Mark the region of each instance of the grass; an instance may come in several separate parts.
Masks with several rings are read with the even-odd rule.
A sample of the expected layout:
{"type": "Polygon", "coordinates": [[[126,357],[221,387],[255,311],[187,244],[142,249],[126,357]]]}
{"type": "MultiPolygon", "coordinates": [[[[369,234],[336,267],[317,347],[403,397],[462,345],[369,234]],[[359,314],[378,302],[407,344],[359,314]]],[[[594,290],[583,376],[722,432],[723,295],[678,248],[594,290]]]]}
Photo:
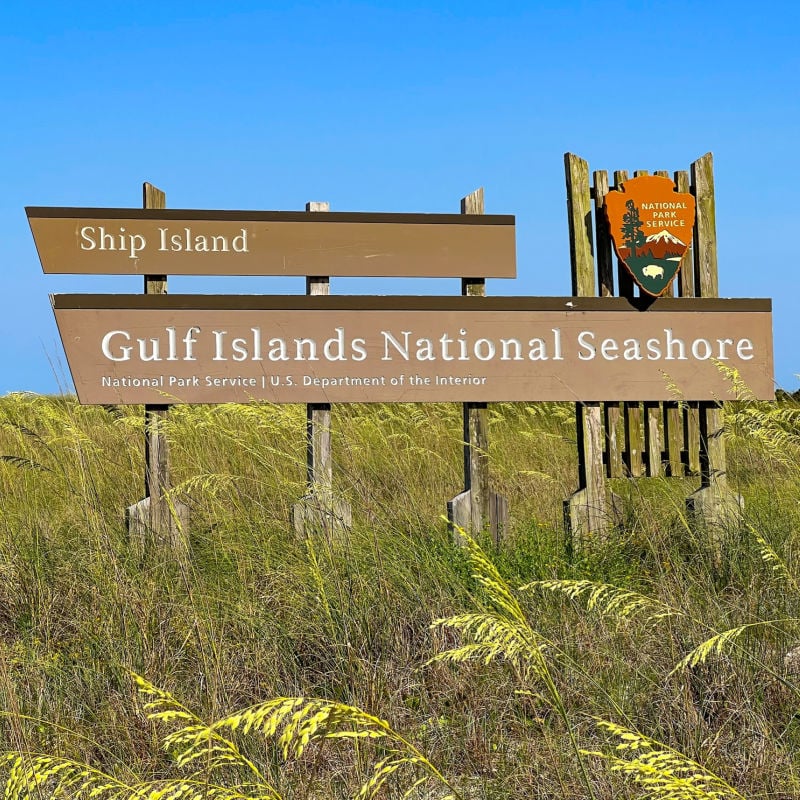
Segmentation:
{"type": "MultiPolygon", "coordinates": [[[[614,485],[626,504],[625,526],[603,549],[566,557],[560,503],[575,487],[574,426],[569,405],[498,405],[491,408],[490,456],[496,488],[509,498],[513,524],[500,551],[452,548],[442,515],[447,501],[461,490],[460,408],[454,405],[333,407],[335,488],[353,508],[353,527],[348,536],[305,541],[295,538],[288,523],[291,505],[303,494],[305,477],[305,409],[292,405],[176,407],[168,420],[177,496],[191,507],[190,560],[142,559],[122,525],[123,509],[142,497],[142,409],[80,407],[70,399],[11,394],[0,402],[0,749],[85,763],[131,787],[190,775],[162,745],[162,720],[149,718],[135,674],[202,720],[219,721],[273,698],[318,698],[329,709],[356,708],[410,745],[394,759],[424,758],[443,778],[420,784],[411,796],[637,798],[666,785],[636,783],[655,762],[690,777],[709,797],[720,785],[749,798],[792,798],[800,794],[800,731],[797,720],[800,678],[798,531],[800,486],[797,407],[789,400],[775,406],[745,402],[729,407],[729,478],[746,503],[744,523],[725,532],[725,569],[715,571],[713,545],[683,514],[683,500],[696,483],[650,479],[614,485]],[[496,648],[498,629],[478,627],[485,614],[499,619],[513,607],[515,638],[496,648]],[[497,586],[505,586],[514,604],[498,607],[497,586]]],[[[322,724],[304,752],[284,752],[276,737],[245,738],[237,746],[282,797],[352,797],[392,760],[392,746],[365,737],[328,737],[335,729],[322,724]]],[[[380,796],[400,796],[430,769],[405,761],[378,787],[380,796]]]]}

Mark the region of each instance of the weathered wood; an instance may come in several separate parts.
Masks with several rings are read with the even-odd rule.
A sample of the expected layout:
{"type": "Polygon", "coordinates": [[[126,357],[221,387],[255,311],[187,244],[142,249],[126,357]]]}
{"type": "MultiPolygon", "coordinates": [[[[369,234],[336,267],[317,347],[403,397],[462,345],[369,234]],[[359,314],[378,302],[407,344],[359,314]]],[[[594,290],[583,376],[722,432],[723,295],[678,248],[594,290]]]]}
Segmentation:
{"type": "Polygon", "coordinates": [[[684,434],[683,427],[684,417],[683,410],[677,402],[663,403],[664,413],[664,438],[666,446],[666,457],[667,475],[671,477],[679,477],[684,475],[683,451],[684,445],[684,434]]]}
{"type": "Polygon", "coordinates": [[[590,297],[595,296],[595,275],[592,228],[591,204],[588,163],[583,159],[568,152],[565,157],[567,200],[570,240],[570,248],[572,283],[572,295],[590,297]]]}
{"type": "MultiPolygon", "coordinates": [[[[700,432],[699,413],[696,403],[684,404],[682,412],[678,411],[677,415],[681,418],[683,430],[682,438],[683,444],[682,460],[686,474],[700,474],[700,432]]],[[[683,298],[692,298],[696,296],[695,266],[694,255],[694,233],[692,242],[684,254],[678,276],[678,295],[683,298]]],[[[685,193],[690,192],[690,180],[688,171],[675,171],[673,178],[678,192],[685,193]]],[[[670,464],[674,458],[670,452],[670,464]]]]}
{"type": "Polygon", "coordinates": [[[718,297],[717,247],[715,213],[715,201],[713,171],[713,158],[710,152],[691,164],[692,189],[696,199],[696,217],[694,241],[695,274],[697,288],[696,295],[702,297],[718,297]]]}
{"type": "MultiPolygon", "coordinates": [[[[691,241],[682,258],[680,269],[678,273],[678,296],[687,298],[696,296],[695,285],[694,258],[693,254],[694,242],[694,233],[691,241]]],[[[686,193],[690,192],[690,181],[688,171],[676,171],[673,176],[677,191],[681,193],[686,193]]]]}
{"type": "MultiPolygon", "coordinates": [[[[305,495],[293,506],[291,515],[293,527],[298,536],[319,533],[327,536],[350,526],[352,521],[351,509],[345,501],[333,496],[333,471],[331,425],[331,403],[309,403],[306,408],[307,486],[305,495]]],[[[330,276],[306,276],[306,296],[328,296],[330,292],[330,276]]],[[[305,206],[306,212],[327,212],[331,209],[328,202],[310,201],[305,206]]]]}
{"type": "MultiPolygon", "coordinates": [[[[617,275],[618,295],[622,297],[633,297],[635,284],[632,277],[622,261],[617,259],[617,275]]],[[[628,171],[614,171],[614,189],[621,192],[621,186],[628,178],[628,171]]]]}
{"type": "MultiPolygon", "coordinates": [[[[579,461],[579,489],[565,502],[565,516],[573,538],[602,537],[611,525],[605,483],[603,412],[601,403],[578,403],[576,407],[576,433],[579,461]]],[[[589,182],[589,167],[585,160],[568,152],[565,156],[565,168],[570,245],[572,292],[574,296],[593,297],[596,293],[591,193],[589,182]]],[[[596,175],[600,182],[595,187],[595,201],[602,192],[603,184],[602,176],[596,175]]],[[[604,271],[603,278],[608,289],[608,277],[604,271]]]]}
{"type": "MultiPolygon", "coordinates": [[[[126,509],[125,517],[132,545],[143,556],[154,547],[159,550],[167,547],[177,558],[184,558],[188,548],[187,532],[188,508],[184,503],[168,498],[171,485],[169,444],[165,431],[169,408],[167,404],[145,405],[145,418],[144,422],[145,446],[144,499],[126,509]]],[[[143,185],[143,209],[166,209],[166,196],[164,192],[146,181],[143,185]]],[[[144,293],[148,295],[167,294],[167,275],[144,275],[144,293]]]]}
{"type": "Polygon", "coordinates": [[[624,433],[621,427],[621,412],[619,403],[604,403],[604,427],[606,439],[605,448],[606,473],[609,478],[617,478],[624,477],[626,473],[623,458],[624,433]]]}
{"type": "MultiPolygon", "coordinates": [[[[638,403],[624,403],[623,408],[623,414],[625,437],[625,450],[623,455],[628,475],[632,477],[638,477],[646,474],[643,459],[644,443],[643,416],[642,409],[638,403]]],[[[618,275],[619,295],[625,297],[635,297],[635,284],[632,277],[622,262],[618,260],[618,275]]],[[[621,184],[628,179],[628,171],[614,171],[615,189],[620,190],[621,184]]],[[[634,178],[645,173],[641,171],[635,171],[634,178]]]]}
{"type": "Polygon", "coordinates": [[[604,170],[593,172],[593,195],[595,210],[595,235],[597,259],[597,268],[599,291],[600,296],[614,296],[612,241],[605,209],[605,198],[609,190],[608,173],[604,170]]]}
{"type": "Polygon", "coordinates": [[[645,430],[645,444],[646,474],[650,477],[659,477],[662,472],[662,440],[661,429],[662,409],[660,403],[648,402],[644,404],[645,430]]]}
{"type": "MultiPolygon", "coordinates": [[[[721,559],[722,539],[726,528],[739,514],[743,500],[728,488],[726,469],[726,458],[723,434],[723,412],[717,403],[699,403],[700,461],[701,487],[687,499],[687,511],[702,517],[710,531],[715,558],[721,559]]],[[[696,201],[696,216],[694,236],[694,273],[696,295],[702,297],[717,297],[719,293],[715,212],[715,198],[712,154],[708,153],[691,164],[691,182],[696,201]]]]}
{"type": "Polygon", "coordinates": [[[625,444],[624,459],[629,477],[642,477],[645,473],[643,455],[644,447],[643,414],[641,403],[625,402],[623,406],[623,411],[625,431],[625,444]]]}
{"type": "MultiPolygon", "coordinates": [[[[642,427],[642,414],[639,404],[624,403],[622,409],[625,445],[623,457],[628,477],[640,477],[644,472],[642,453],[644,445],[644,439],[642,427]]],[[[618,292],[621,297],[635,297],[635,285],[632,277],[623,263],[618,258],[617,263],[618,292]]],[[[628,180],[628,171],[619,170],[614,172],[614,182],[615,190],[620,191],[622,183],[628,180]]]]}
{"type": "MultiPolygon", "coordinates": [[[[508,523],[508,504],[506,498],[491,490],[488,451],[488,408],[486,403],[464,403],[462,407],[463,437],[464,491],[447,503],[448,518],[452,531],[460,528],[473,535],[478,534],[488,527],[494,542],[498,544],[508,523]]],[[[460,210],[462,214],[485,214],[485,198],[482,186],[460,200],[460,210]]],[[[463,296],[486,296],[485,279],[465,278],[461,282],[461,292],[463,296]]],[[[455,532],[455,543],[462,543],[459,534],[455,532]]]]}
{"type": "MultiPolygon", "coordinates": [[[[608,172],[603,170],[593,172],[593,186],[592,193],[595,209],[595,240],[597,259],[597,276],[600,296],[614,296],[614,265],[612,240],[605,209],[605,198],[609,191],[608,172]]],[[[619,404],[603,404],[602,411],[605,439],[605,455],[606,475],[612,479],[624,475],[620,442],[618,438],[619,430],[620,409],[619,404]]]]}

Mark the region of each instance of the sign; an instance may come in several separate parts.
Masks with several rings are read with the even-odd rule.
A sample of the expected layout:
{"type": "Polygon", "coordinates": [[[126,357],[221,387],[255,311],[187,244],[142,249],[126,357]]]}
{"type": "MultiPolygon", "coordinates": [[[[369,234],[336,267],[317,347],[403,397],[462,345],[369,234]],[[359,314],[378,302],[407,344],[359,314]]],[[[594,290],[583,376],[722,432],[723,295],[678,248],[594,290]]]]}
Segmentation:
{"type": "Polygon", "coordinates": [[[682,258],[691,243],[695,214],[695,199],[690,193],[678,193],[673,182],[668,177],[654,176],[640,176],[624,182],[620,191],[610,191],[605,198],[605,206],[616,253],[642,290],[653,297],[664,294],[680,268],[682,258]]]}
{"type": "Polygon", "coordinates": [[[432,277],[516,277],[514,217],[505,215],[352,213],[332,212],[277,212],[52,208],[29,207],[26,211],[44,273],[90,274],[351,276],[432,277]]]}
{"type": "Polygon", "coordinates": [[[731,384],[723,368],[735,369],[757,398],[774,398],[770,300],[664,299],[653,302],[619,298],[343,297],[147,296],[57,295],[53,299],[56,318],[80,402],[93,404],[138,403],[216,403],[261,400],[279,403],[569,400],[573,401],[710,400],[731,398],[731,384]]]}

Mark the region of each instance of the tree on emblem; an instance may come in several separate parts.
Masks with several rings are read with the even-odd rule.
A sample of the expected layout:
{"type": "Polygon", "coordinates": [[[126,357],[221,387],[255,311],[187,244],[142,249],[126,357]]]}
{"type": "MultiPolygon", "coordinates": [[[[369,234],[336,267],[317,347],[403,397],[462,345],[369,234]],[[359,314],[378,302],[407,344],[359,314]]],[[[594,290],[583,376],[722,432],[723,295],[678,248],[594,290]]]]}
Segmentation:
{"type": "Polygon", "coordinates": [[[621,228],[624,244],[630,251],[630,257],[636,257],[638,248],[642,247],[647,242],[642,230],[642,225],[639,214],[639,209],[630,198],[626,203],[626,211],[622,219],[623,223],[621,228]]]}

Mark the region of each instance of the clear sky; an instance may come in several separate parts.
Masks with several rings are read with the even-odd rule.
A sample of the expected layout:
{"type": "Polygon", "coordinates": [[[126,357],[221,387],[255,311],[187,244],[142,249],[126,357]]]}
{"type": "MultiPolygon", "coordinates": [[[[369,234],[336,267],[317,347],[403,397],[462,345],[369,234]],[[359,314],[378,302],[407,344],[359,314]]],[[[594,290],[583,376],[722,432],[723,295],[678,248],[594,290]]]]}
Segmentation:
{"type": "MultiPolygon", "coordinates": [[[[298,210],[309,200],[328,200],[339,211],[457,212],[460,197],[484,185],[487,212],[517,216],[518,279],[488,282],[491,295],[567,295],[571,287],[562,154],[570,150],[589,160],[590,169],[684,169],[706,151],[714,152],[721,296],[773,297],[777,384],[792,391],[798,387],[800,298],[798,195],[800,173],[800,4],[794,2],[441,2],[149,2],[21,2],[6,0],[0,4],[0,150],[1,154],[0,233],[4,288],[0,297],[0,392],[71,390],[48,298],[48,292],[141,292],[141,277],[42,276],[23,206],[140,207],[142,180],[163,188],[172,208],[298,210]]],[[[303,293],[302,278],[170,278],[170,292],[303,293]]],[[[457,294],[458,281],[333,279],[335,293],[457,294]]]]}

